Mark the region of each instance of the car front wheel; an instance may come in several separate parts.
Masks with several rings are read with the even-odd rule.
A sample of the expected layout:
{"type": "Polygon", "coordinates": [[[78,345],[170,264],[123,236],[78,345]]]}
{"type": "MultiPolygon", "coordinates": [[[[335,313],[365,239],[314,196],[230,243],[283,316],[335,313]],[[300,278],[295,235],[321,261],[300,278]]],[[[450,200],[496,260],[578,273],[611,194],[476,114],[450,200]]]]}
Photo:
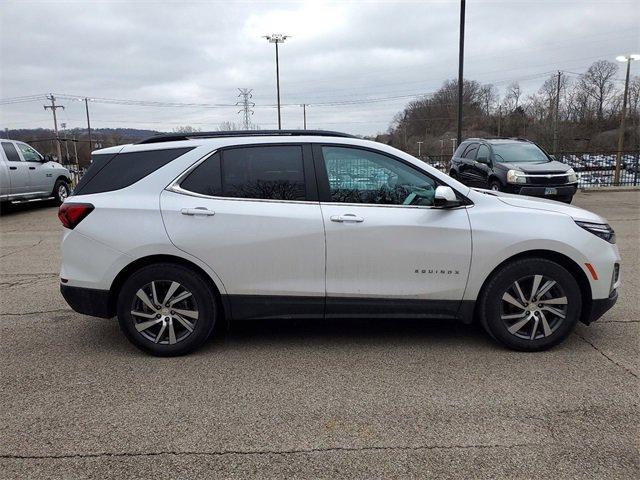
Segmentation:
{"type": "Polygon", "coordinates": [[[162,356],[173,356],[186,354],[200,347],[211,334],[217,317],[217,307],[214,293],[201,275],[183,266],[165,263],[147,266],[136,272],[124,282],[118,297],[117,310],[120,327],[129,340],[140,349],[153,355],[162,356]]]}
{"type": "Polygon", "coordinates": [[[571,332],[580,316],[582,305],[581,293],[575,278],[562,266],[552,261],[541,258],[529,258],[515,261],[504,266],[490,279],[479,300],[479,314],[481,323],[491,336],[509,348],[524,351],[538,351],[547,349],[563,341],[571,332]]]}
{"type": "Polygon", "coordinates": [[[489,189],[493,191],[500,191],[502,190],[502,186],[500,182],[497,180],[494,179],[489,182],[489,189]]]}

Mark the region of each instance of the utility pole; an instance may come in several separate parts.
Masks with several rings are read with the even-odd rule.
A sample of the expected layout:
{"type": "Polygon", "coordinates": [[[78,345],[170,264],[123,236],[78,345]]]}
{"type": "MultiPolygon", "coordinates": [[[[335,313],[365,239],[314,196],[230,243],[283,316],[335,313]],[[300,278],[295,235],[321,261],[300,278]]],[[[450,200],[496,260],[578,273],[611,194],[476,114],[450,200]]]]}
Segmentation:
{"type": "Polygon", "coordinates": [[[640,60],[640,55],[636,54],[626,56],[618,56],[616,60],[621,61],[625,61],[627,64],[624,93],[623,98],[623,103],[621,115],[621,120],[616,159],[616,162],[614,178],[614,185],[619,185],[621,165],[621,157],[624,146],[625,123],[627,102],[630,73],[631,60],[640,60]]]}
{"type": "Polygon", "coordinates": [[[290,36],[279,34],[274,34],[270,35],[264,36],[269,42],[275,44],[276,73],[277,89],[277,100],[278,122],[278,129],[281,130],[281,116],[280,93],[279,70],[279,55],[278,44],[283,42],[290,36]]]}
{"type": "Polygon", "coordinates": [[[498,124],[497,131],[498,129],[497,136],[500,137],[501,135],[501,129],[502,111],[502,107],[500,104],[499,107],[498,124]]]}
{"type": "Polygon", "coordinates": [[[55,104],[55,97],[51,93],[47,98],[51,103],[51,105],[45,105],[44,108],[46,110],[50,108],[53,114],[54,126],[55,137],[56,141],[57,158],[58,162],[62,160],[62,155],[60,142],[58,130],[56,110],[61,107],[64,111],[64,106],[55,104]]]}
{"type": "Polygon", "coordinates": [[[561,78],[562,72],[558,70],[557,77],[557,83],[555,105],[555,110],[554,127],[553,146],[553,150],[555,156],[558,152],[558,141],[559,119],[560,93],[561,83],[561,78]]]}
{"type": "Polygon", "coordinates": [[[460,14],[459,51],[459,61],[458,84],[458,100],[457,133],[457,144],[459,145],[462,141],[463,106],[463,75],[464,53],[464,43],[465,21],[465,8],[466,4],[465,0],[461,0],[460,14]]]}
{"type": "Polygon", "coordinates": [[[421,141],[417,141],[418,149],[418,158],[421,158],[421,145],[425,142],[421,141]]]}
{"type": "Polygon", "coordinates": [[[303,129],[305,130],[307,129],[306,114],[306,104],[302,104],[303,112],[303,129]]]}
{"type": "Polygon", "coordinates": [[[250,118],[254,113],[252,109],[255,105],[255,103],[250,101],[252,97],[252,89],[238,88],[241,93],[237,96],[243,99],[235,104],[243,107],[238,113],[243,113],[243,130],[249,130],[251,125],[250,118]]]}
{"type": "Polygon", "coordinates": [[[84,98],[85,107],[86,113],[87,124],[88,134],[89,150],[89,154],[91,154],[92,148],[91,127],[90,123],[89,110],[88,106],[89,98],[84,98]]]}

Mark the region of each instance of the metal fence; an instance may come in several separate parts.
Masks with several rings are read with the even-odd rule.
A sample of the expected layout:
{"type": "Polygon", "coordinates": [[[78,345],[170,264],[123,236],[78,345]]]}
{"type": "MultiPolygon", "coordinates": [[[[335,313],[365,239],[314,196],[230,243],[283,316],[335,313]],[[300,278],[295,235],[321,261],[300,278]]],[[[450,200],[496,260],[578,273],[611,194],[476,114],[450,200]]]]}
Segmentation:
{"type": "MultiPolygon", "coordinates": [[[[640,186],[640,151],[626,151],[621,154],[621,166],[619,183],[615,184],[614,179],[617,154],[613,152],[590,153],[584,152],[564,152],[554,155],[557,160],[570,166],[576,171],[578,178],[578,187],[583,188],[610,186],[640,186]]],[[[430,155],[422,158],[426,163],[448,174],[451,155],[430,155]]]]}

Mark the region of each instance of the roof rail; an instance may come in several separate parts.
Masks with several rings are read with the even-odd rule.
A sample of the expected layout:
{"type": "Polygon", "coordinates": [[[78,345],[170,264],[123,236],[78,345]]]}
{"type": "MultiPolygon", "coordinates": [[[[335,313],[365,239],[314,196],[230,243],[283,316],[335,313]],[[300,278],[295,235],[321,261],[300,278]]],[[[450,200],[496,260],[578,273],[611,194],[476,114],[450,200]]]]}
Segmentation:
{"type": "Polygon", "coordinates": [[[213,138],[259,136],[323,136],[349,138],[358,138],[352,135],[344,133],[332,131],[314,130],[246,130],[242,131],[225,131],[203,132],[175,133],[170,133],[157,135],[141,140],[135,144],[146,144],[186,140],[200,138],[213,138]]]}

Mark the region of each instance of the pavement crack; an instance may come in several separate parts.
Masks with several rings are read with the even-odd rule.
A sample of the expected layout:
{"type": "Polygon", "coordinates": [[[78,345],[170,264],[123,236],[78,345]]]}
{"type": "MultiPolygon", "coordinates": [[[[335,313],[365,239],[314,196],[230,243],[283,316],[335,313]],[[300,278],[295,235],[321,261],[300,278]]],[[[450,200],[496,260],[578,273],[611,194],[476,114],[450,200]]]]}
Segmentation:
{"type": "Polygon", "coordinates": [[[36,243],[17,250],[0,255],[0,258],[5,258],[5,257],[13,255],[38,246],[45,240],[41,238],[36,243]]]}
{"type": "Polygon", "coordinates": [[[22,459],[26,460],[51,459],[120,458],[132,457],[132,458],[160,456],[164,455],[185,456],[217,456],[240,455],[285,455],[327,453],[338,452],[364,452],[387,451],[411,451],[434,450],[477,449],[505,449],[532,448],[540,445],[525,443],[520,444],[485,444],[453,445],[429,445],[407,446],[380,446],[358,447],[333,447],[302,449],[278,450],[230,450],[196,451],[162,450],[151,452],[103,452],[95,453],[27,455],[11,454],[0,454],[1,459],[22,459]]]}
{"type": "Polygon", "coordinates": [[[605,353],[601,350],[593,343],[585,337],[577,332],[574,331],[573,333],[582,340],[589,345],[601,355],[612,363],[625,371],[637,379],[640,378],[639,376],[627,367],[619,363],[605,353]]]}
{"type": "Polygon", "coordinates": [[[47,313],[71,312],[72,312],[72,310],[67,308],[68,309],[57,309],[51,310],[33,311],[29,312],[11,313],[0,313],[0,317],[5,316],[20,316],[31,315],[47,313]]]}

